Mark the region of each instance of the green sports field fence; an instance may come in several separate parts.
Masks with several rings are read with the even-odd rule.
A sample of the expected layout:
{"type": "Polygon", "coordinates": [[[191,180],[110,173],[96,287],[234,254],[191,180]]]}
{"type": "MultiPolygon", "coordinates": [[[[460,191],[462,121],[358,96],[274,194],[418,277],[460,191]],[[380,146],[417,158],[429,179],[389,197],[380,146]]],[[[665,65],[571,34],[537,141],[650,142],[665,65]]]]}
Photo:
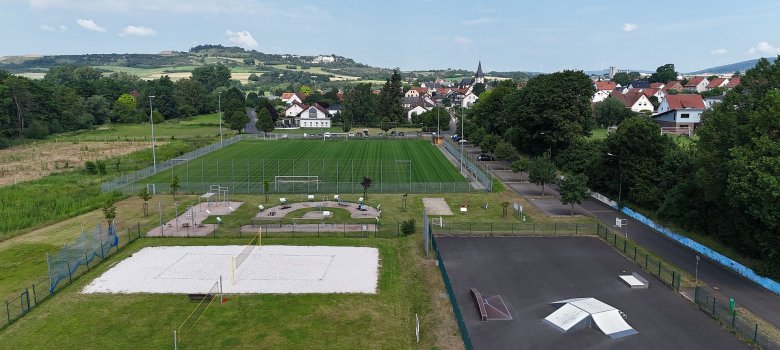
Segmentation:
{"type": "Polygon", "coordinates": [[[473,348],[465,322],[458,306],[458,303],[444,263],[439,252],[437,242],[436,244],[435,236],[431,235],[431,242],[442,278],[453,310],[454,316],[458,325],[465,350],[472,350],[473,348]]]}
{"type": "MultiPolygon", "coordinates": [[[[21,287],[19,293],[5,300],[5,305],[0,316],[0,329],[14,322],[48,299],[66,286],[71,284],[81,276],[101,263],[107,258],[141,237],[140,224],[134,227],[116,231],[117,245],[106,244],[109,240],[102,240],[93,245],[84,243],[84,238],[62,248],[63,254],[59,254],[54,263],[54,273],[38,279],[29,285],[21,287]],[[102,243],[103,251],[99,250],[102,243]]],[[[84,234],[95,236],[95,231],[84,234]]],[[[106,236],[105,232],[101,235],[106,236]]],[[[88,241],[92,241],[91,237],[88,241]]]]}

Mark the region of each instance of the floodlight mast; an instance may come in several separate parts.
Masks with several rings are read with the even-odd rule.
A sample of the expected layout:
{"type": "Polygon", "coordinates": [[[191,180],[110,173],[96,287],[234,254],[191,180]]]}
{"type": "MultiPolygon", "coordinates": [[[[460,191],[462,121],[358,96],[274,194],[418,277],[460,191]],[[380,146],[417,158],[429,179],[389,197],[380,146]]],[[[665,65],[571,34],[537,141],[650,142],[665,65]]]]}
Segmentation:
{"type": "Polygon", "coordinates": [[[220,147],[224,146],[223,145],[223,141],[222,122],[221,101],[221,95],[222,91],[218,92],[218,101],[219,121],[220,141],[220,147]]]}
{"type": "Polygon", "coordinates": [[[153,104],[152,100],[156,97],[153,95],[151,95],[147,97],[149,97],[150,105],[150,113],[151,135],[152,152],[153,158],[153,170],[155,174],[157,172],[156,163],[155,141],[154,131],[153,112],[153,104]]]}

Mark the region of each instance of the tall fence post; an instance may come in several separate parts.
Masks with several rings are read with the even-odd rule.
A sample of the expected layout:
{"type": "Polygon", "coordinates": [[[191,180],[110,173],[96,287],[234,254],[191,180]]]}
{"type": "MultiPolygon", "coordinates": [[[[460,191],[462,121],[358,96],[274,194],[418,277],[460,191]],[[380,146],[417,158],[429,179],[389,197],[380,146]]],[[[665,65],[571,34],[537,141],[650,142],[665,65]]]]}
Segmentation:
{"type": "Polygon", "coordinates": [[[716,306],[716,302],[717,298],[715,297],[713,297],[712,308],[712,316],[715,317],[716,317],[715,310],[716,306]]]}
{"type": "Polygon", "coordinates": [[[755,344],[757,342],[758,328],[759,327],[757,323],[755,324],[754,335],[753,340],[755,344]]]}
{"type": "Polygon", "coordinates": [[[6,305],[7,316],[8,324],[10,324],[11,323],[10,310],[8,301],[7,300],[5,301],[6,305]]]}

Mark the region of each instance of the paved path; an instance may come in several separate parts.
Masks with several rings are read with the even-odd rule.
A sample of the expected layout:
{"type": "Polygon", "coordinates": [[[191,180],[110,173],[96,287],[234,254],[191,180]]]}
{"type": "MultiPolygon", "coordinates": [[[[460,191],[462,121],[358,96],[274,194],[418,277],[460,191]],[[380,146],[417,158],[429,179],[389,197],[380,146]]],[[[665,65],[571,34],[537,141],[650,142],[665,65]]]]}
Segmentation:
{"type": "Polygon", "coordinates": [[[366,210],[358,210],[358,204],[343,201],[344,205],[334,201],[319,201],[317,202],[306,202],[290,203],[283,209],[282,205],[267,208],[260,212],[255,217],[255,219],[264,220],[277,220],[283,218],[289,213],[296,210],[308,208],[315,208],[319,205],[324,208],[333,208],[344,209],[350,212],[352,218],[362,219],[369,218],[374,218],[378,216],[379,210],[376,208],[364,205],[363,208],[366,210]]]}
{"type": "Polygon", "coordinates": [[[232,212],[230,208],[236,209],[241,206],[244,202],[215,202],[209,203],[201,202],[190,211],[188,211],[186,206],[180,206],[182,213],[177,217],[169,221],[162,226],[157,226],[146,234],[150,237],[157,237],[161,236],[168,237],[189,237],[206,236],[212,233],[217,226],[213,224],[202,224],[202,221],[212,215],[224,216],[228,215],[232,212]]]}
{"type": "MultiPolygon", "coordinates": [[[[733,297],[738,305],[748,309],[776,327],[780,327],[780,297],[755,283],[728,269],[715,262],[702,258],[698,267],[698,278],[721,293],[724,301],[729,297],[733,297]]],[[[630,238],[667,261],[678,266],[693,276],[696,272],[696,253],[688,247],[682,245],[660,233],[626,216],[620,212],[590,197],[579,206],[582,211],[597,218],[604,224],[610,227],[614,225],[617,216],[628,220],[628,234],[630,238]]],[[[529,199],[534,195],[533,188],[522,184],[517,184],[517,174],[505,171],[493,171],[494,175],[506,183],[509,188],[529,199]]],[[[506,169],[508,162],[489,162],[496,163],[495,168],[506,169]]],[[[552,198],[560,198],[556,190],[548,187],[547,191],[553,194],[552,198]]],[[[478,148],[467,146],[466,150],[471,153],[479,153],[478,148]]],[[[545,213],[551,211],[537,205],[545,213]]],[[[535,200],[528,200],[536,205],[535,200]]],[[[527,180],[527,175],[522,174],[527,180]]]]}

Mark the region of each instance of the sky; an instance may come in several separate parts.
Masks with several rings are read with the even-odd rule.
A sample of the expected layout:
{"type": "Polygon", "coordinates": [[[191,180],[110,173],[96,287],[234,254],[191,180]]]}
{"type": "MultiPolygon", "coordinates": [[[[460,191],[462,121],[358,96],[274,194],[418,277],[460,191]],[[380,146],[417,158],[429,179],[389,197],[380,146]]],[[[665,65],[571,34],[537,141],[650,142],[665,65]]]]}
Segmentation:
{"type": "Polygon", "coordinates": [[[373,66],[411,70],[450,68],[475,69],[480,59],[485,71],[535,71],[550,72],[565,69],[595,70],[615,66],[619,69],[653,69],[667,63],[674,63],[678,71],[685,72],[761,57],[780,55],[780,2],[775,0],[734,1],[712,0],[706,2],[694,1],[617,2],[551,1],[372,0],[290,1],[239,0],[0,0],[0,55],[112,53],[156,53],[166,50],[187,51],[190,47],[201,44],[217,44],[242,47],[268,53],[315,54],[336,54],[373,66]]]}

